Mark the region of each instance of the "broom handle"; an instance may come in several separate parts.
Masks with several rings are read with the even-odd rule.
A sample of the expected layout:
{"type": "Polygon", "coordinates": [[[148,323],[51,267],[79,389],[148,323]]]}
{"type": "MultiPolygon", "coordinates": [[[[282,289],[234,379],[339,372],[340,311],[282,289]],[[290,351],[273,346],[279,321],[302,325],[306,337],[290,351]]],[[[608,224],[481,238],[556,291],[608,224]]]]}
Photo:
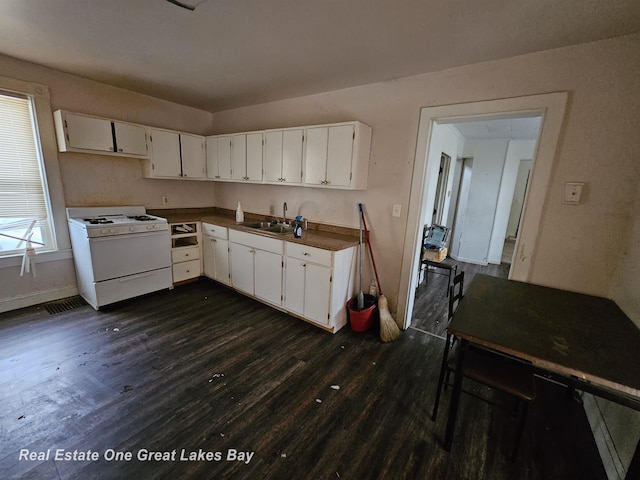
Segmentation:
{"type": "Polygon", "coordinates": [[[378,286],[378,293],[382,296],[382,291],[375,262],[371,245],[370,241],[369,232],[367,228],[366,221],[364,213],[362,204],[360,202],[359,206],[362,219],[363,225],[367,240],[367,244],[370,255],[372,261],[374,272],[378,286]]]}

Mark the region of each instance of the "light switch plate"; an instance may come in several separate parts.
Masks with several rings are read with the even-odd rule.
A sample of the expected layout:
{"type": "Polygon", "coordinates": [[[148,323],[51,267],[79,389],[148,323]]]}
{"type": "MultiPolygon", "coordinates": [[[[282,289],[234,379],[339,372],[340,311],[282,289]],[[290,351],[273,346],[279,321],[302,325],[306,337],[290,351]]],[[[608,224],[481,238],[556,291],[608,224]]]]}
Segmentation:
{"type": "Polygon", "coordinates": [[[395,217],[400,217],[401,215],[401,205],[399,204],[394,204],[392,208],[392,216],[395,217]]]}
{"type": "Polygon", "coordinates": [[[584,182],[565,182],[564,188],[563,203],[568,204],[579,204],[581,199],[582,191],[584,186],[584,182]]]}

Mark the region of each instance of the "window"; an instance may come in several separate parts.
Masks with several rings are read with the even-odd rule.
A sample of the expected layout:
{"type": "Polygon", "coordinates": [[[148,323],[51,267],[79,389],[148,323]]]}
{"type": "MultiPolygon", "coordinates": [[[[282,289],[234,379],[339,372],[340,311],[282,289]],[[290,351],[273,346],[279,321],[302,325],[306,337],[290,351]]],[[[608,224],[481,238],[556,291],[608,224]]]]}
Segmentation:
{"type": "Polygon", "coordinates": [[[0,91],[0,257],[22,253],[27,245],[23,239],[30,240],[32,247],[39,251],[49,251],[56,250],[56,243],[46,182],[33,100],[29,95],[0,91]]]}

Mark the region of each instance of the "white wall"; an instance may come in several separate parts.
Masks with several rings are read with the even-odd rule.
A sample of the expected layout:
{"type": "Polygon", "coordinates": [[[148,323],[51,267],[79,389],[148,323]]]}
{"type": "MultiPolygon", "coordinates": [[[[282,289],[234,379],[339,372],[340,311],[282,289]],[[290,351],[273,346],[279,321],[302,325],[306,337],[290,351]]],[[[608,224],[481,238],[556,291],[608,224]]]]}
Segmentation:
{"type": "Polygon", "coordinates": [[[502,252],[506,236],[519,166],[522,159],[532,159],[535,150],[536,140],[510,140],[508,144],[504,166],[497,201],[495,218],[492,231],[488,256],[488,263],[499,264],[501,263],[502,252]]]}
{"type": "Polygon", "coordinates": [[[498,198],[507,149],[509,141],[501,139],[499,140],[466,140],[464,147],[464,158],[473,157],[473,165],[467,207],[457,259],[468,263],[487,264],[498,198]]]}

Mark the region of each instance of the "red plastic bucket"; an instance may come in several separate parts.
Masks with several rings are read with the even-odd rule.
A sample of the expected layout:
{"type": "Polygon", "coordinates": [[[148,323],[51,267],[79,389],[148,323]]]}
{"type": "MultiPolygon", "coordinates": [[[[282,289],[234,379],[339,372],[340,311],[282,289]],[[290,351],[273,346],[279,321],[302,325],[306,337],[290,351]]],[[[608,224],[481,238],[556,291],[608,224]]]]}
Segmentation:
{"type": "Polygon", "coordinates": [[[347,304],[349,322],[353,331],[358,332],[363,332],[368,331],[371,327],[375,318],[376,308],[376,297],[366,294],[364,296],[364,306],[362,310],[357,309],[358,304],[357,297],[350,299],[347,304]]]}

